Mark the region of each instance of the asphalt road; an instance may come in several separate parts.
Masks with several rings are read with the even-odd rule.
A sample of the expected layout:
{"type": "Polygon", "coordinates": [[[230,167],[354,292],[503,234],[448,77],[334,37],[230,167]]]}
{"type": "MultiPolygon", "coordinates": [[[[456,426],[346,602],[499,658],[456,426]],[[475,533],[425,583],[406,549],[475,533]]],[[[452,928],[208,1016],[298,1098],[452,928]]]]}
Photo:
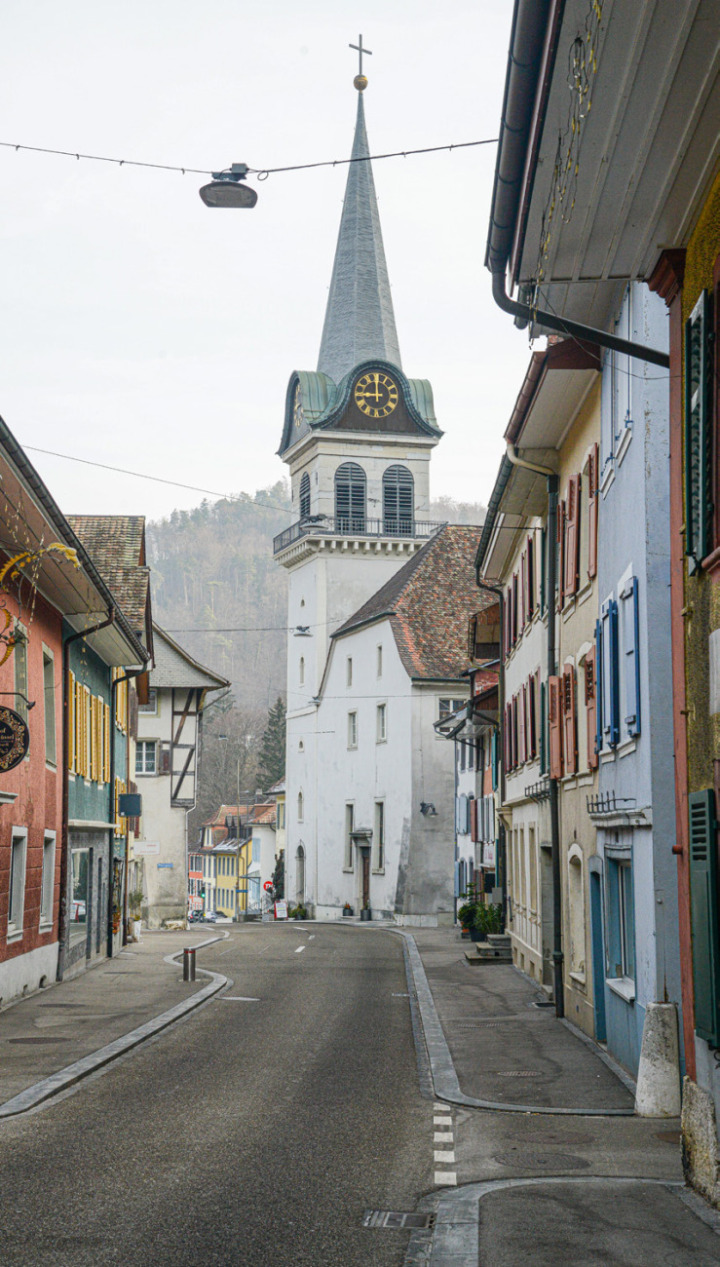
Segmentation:
{"type": "Polygon", "coordinates": [[[419,1196],[433,1186],[432,1102],[420,1095],[401,939],[378,931],[295,925],[234,927],[230,939],[198,952],[199,963],[233,978],[231,988],[188,1018],[42,1111],[0,1123],[0,1260],[4,1267],[103,1267],[114,1264],[274,1267],[401,1267],[409,1234],[361,1227],[365,1209],[413,1210],[419,1196]]]}

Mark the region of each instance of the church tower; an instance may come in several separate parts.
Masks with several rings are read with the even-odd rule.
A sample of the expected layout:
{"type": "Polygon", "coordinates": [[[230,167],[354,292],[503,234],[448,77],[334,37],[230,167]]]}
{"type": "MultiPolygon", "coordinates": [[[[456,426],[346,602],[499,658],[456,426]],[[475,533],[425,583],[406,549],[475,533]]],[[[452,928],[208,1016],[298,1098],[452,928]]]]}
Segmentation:
{"type": "Polygon", "coordinates": [[[429,522],[429,459],[442,434],[435,419],[432,391],[428,380],[406,378],[402,367],[365,124],[363,94],[368,82],[362,71],[363,42],[360,38],[360,73],[353,82],[358,94],[356,127],[318,361],[317,371],[294,371],[289,380],[279,454],[290,470],[293,524],[274,539],[274,559],[289,572],[288,623],[290,629],[287,685],[287,789],[288,865],[298,840],[306,874],[289,876],[288,896],[293,902],[302,894],[312,901],[312,867],[317,848],[317,824],[313,821],[312,792],[318,773],[314,766],[314,719],[332,633],[400,568],[437,528],[429,522]]]}

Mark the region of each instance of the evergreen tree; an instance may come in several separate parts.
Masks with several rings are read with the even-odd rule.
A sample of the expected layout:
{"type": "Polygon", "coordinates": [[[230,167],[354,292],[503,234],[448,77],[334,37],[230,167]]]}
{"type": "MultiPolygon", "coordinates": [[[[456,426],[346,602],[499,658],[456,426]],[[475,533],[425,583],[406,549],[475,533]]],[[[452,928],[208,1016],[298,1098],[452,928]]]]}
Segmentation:
{"type": "Polygon", "coordinates": [[[267,724],[262,738],[258,755],[258,778],[260,786],[266,791],[274,784],[284,778],[285,770],[286,714],[285,704],[280,696],[268,713],[267,724]]]}

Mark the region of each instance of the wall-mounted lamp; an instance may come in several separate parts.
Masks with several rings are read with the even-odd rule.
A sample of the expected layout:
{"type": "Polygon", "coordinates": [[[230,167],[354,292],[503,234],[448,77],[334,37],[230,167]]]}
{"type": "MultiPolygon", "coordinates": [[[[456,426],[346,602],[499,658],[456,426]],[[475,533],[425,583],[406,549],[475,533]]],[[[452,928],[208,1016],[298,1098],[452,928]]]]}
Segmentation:
{"type": "Polygon", "coordinates": [[[423,816],[437,816],[437,812],[434,803],[429,803],[422,801],[420,804],[420,811],[423,816]]]}
{"type": "MultiPolygon", "coordinates": [[[[11,692],[0,692],[0,695],[5,696],[7,695],[21,698],[25,703],[28,710],[30,710],[35,707],[36,701],[29,700],[28,697],[21,692],[11,692]]],[[[27,641],[26,640],[23,636],[23,641],[27,641]]]]}
{"type": "Polygon", "coordinates": [[[297,625],[293,631],[293,637],[308,637],[312,636],[310,632],[310,626],[297,625]]]}

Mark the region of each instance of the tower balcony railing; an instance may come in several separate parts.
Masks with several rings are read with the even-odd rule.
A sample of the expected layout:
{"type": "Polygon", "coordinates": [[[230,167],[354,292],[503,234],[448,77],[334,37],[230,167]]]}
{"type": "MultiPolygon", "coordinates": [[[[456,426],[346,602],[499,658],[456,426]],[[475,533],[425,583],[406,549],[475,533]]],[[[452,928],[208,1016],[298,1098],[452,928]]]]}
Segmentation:
{"type": "Polygon", "coordinates": [[[313,515],[305,517],[276,536],[273,542],[273,554],[277,555],[302,538],[310,536],[348,536],[369,538],[414,539],[428,539],[443,525],[439,522],[421,521],[405,516],[381,519],[369,519],[364,516],[348,514],[333,518],[325,515],[313,515]]]}

